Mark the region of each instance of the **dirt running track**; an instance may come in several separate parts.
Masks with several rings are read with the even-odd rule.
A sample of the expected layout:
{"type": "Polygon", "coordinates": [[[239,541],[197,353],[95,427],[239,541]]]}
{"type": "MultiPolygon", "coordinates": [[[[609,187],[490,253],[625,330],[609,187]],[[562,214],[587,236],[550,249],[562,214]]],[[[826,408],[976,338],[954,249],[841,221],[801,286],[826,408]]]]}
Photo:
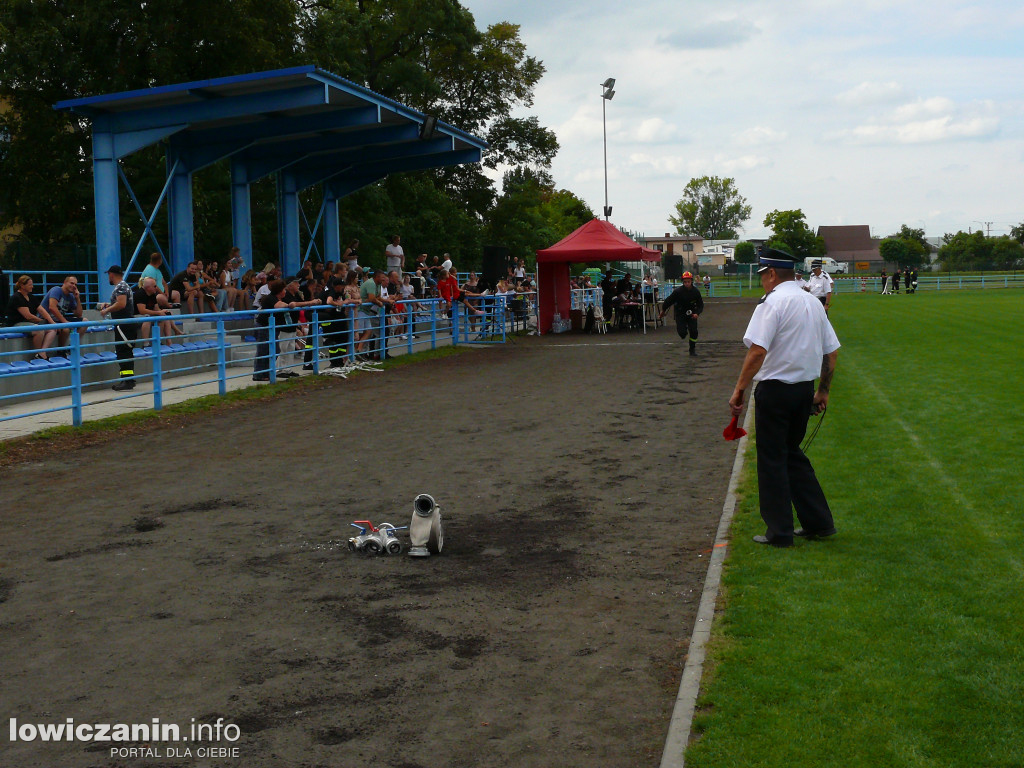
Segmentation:
{"type": "Polygon", "coordinates": [[[752,303],[719,299],[703,315],[701,355],[691,360],[671,325],[655,333],[518,339],[514,344],[334,382],[322,391],[276,400],[252,410],[201,416],[188,428],[127,437],[3,472],[0,502],[0,766],[71,768],[94,766],[394,767],[609,768],[658,765],[735,450],[720,438],[752,303]],[[201,744],[138,742],[126,746],[155,749],[148,758],[111,756],[109,743],[9,741],[9,718],[25,723],[174,723],[211,723],[222,717],[240,730],[235,758],[199,757],[201,744]],[[351,520],[407,524],[419,492],[431,493],[441,504],[446,528],[445,552],[436,558],[367,557],[346,551],[351,520]],[[190,758],[168,757],[167,746],[193,752],[190,758]]]}

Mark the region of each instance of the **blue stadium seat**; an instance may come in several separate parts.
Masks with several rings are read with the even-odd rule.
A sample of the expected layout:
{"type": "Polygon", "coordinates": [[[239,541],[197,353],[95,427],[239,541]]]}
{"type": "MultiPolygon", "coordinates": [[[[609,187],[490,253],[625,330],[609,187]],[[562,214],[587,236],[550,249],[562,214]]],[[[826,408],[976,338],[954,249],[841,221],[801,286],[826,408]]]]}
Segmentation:
{"type": "Polygon", "coordinates": [[[105,325],[102,326],[91,326],[84,330],[88,333],[101,332],[113,331],[115,326],[105,325]]]}
{"type": "Polygon", "coordinates": [[[52,361],[39,358],[35,358],[27,362],[29,366],[34,369],[39,370],[47,369],[57,367],[52,361]]]}
{"type": "Polygon", "coordinates": [[[63,367],[71,367],[71,361],[64,357],[57,356],[49,359],[49,363],[50,361],[52,367],[58,368],[63,367]]]}
{"type": "Polygon", "coordinates": [[[105,351],[100,353],[99,354],[101,360],[107,362],[116,361],[116,354],[111,351],[105,351]]]}
{"type": "Polygon", "coordinates": [[[92,352],[89,352],[82,354],[82,365],[93,364],[103,362],[103,358],[98,353],[92,352]]]}
{"type": "Polygon", "coordinates": [[[10,364],[16,373],[23,373],[32,371],[32,366],[26,361],[15,361],[10,364]]]}
{"type": "Polygon", "coordinates": [[[23,338],[27,334],[20,332],[0,332],[0,340],[5,340],[23,338]]]}
{"type": "Polygon", "coordinates": [[[257,340],[255,336],[253,335],[247,335],[242,337],[245,342],[256,342],[257,340]]]}
{"type": "Polygon", "coordinates": [[[185,351],[185,347],[181,344],[176,343],[168,344],[168,353],[176,353],[180,352],[185,351]]]}
{"type": "Polygon", "coordinates": [[[193,342],[186,342],[182,345],[186,351],[197,351],[201,348],[197,343],[193,342]]]}
{"type": "Polygon", "coordinates": [[[0,376],[2,376],[15,373],[16,371],[10,363],[0,363],[0,376]]]}

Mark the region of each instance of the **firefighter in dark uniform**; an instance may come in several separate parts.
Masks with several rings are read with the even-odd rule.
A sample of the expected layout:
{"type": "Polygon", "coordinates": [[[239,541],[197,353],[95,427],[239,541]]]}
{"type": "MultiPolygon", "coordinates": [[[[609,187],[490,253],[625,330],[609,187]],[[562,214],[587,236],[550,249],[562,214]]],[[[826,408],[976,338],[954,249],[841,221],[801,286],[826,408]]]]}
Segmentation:
{"type": "Polygon", "coordinates": [[[330,368],[343,367],[347,351],[346,344],[349,322],[345,305],[345,280],[339,277],[333,279],[330,285],[324,292],[322,296],[323,303],[333,308],[322,312],[320,323],[330,362],[330,368]]]}
{"type": "Polygon", "coordinates": [[[682,276],[682,285],[674,290],[663,303],[658,319],[663,319],[669,308],[674,305],[676,329],[681,339],[689,341],[689,352],[690,356],[696,356],[696,341],[698,337],[698,317],[703,311],[704,305],[701,291],[693,285],[693,273],[685,272],[682,276]]]}
{"type": "MultiPolygon", "coordinates": [[[[137,338],[138,326],[134,324],[119,324],[114,326],[115,342],[115,352],[120,370],[119,379],[111,388],[116,391],[125,391],[134,389],[135,385],[134,357],[133,346],[137,338]]],[[[109,303],[101,305],[99,309],[101,315],[106,315],[115,320],[132,319],[135,314],[135,304],[132,289],[123,278],[123,271],[119,265],[109,267],[107,272],[110,285],[114,286],[109,303]]]]}

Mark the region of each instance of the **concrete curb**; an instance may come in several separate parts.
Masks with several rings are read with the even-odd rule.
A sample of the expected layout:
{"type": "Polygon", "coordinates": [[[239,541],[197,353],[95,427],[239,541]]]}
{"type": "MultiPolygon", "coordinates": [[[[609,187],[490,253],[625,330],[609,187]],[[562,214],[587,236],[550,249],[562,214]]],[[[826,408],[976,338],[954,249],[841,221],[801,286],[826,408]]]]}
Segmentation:
{"type": "MultiPolygon", "coordinates": [[[[720,587],[722,568],[728,549],[728,535],[737,501],[736,490],[743,465],[747,440],[746,436],[739,440],[722,514],[711,556],[678,693],[676,699],[659,768],[685,768],[685,750],[688,744],[697,700],[699,694],[707,643],[710,637],[716,602],[720,587]]],[[[751,424],[752,402],[745,413],[744,428],[749,431],[751,424]]]]}

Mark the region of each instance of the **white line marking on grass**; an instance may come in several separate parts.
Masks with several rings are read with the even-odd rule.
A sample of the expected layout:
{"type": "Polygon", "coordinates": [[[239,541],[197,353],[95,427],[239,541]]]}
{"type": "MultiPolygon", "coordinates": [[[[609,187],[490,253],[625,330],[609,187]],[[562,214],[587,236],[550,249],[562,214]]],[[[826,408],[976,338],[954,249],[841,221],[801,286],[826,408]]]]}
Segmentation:
{"type": "Polygon", "coordinates": [[[1004,551],[1006,556],[1019,578],[1024,578],[1024,565],[1014,552],[998,537],[992,533],[984,523],[980,522],[976,507],[960,489],[957,483],[951,477],[952,473],[936,458],[932,455],[916,433],[902,418],[890,400],[872,378],[852,366],[846,366],[854,369],[856,373],[874,393],[878,402],[891,411],[891,420],[902,429],[933,471],[939,481],[948,488],[950,493],[967,514],[966,519],[984,536],[991,542],[999,545],[1004,551]]]}
{"type": "MultiPolygon", "coordinates": [[[[670,722],[660,768],[685,768],[685,750],[688,744],[694,714],[699,691],[707,643],[709,639],[721,580],[722,566],[728,551],[728,533],[737,503],[736,490],[742,470],[747,439],[746,435],[739,441],[722,514],[711,556],[677,697],[670,722]]],[[[748,407],[744,422],[744,428],[750,431],[752,407],[748,407]]]]}

